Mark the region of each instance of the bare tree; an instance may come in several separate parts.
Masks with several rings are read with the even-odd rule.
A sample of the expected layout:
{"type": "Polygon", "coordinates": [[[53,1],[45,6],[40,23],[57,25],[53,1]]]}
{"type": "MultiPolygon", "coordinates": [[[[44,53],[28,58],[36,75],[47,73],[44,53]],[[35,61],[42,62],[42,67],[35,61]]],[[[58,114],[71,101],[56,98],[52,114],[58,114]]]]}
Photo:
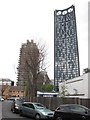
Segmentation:
{"type": "Polygon", "coordinates": [[[25,63],[27,67],[26,66],[28,74],[26,75],[28,75],[27,78],[28,79],[26,87],[26,95],[29,99],[30,99],[30,97],[32,102],[33,100],[37,95],[37,88],[38,76],[41,71],[46,69],[45,66],[44,62],[46,54],[45,53],[45,47],[44,45],[40,46],[39,44],[33,43],[33,42],[34,41],[28,42],[27,46],[26,55],[26,60],[25,62],[27,63],[25,63]]]}

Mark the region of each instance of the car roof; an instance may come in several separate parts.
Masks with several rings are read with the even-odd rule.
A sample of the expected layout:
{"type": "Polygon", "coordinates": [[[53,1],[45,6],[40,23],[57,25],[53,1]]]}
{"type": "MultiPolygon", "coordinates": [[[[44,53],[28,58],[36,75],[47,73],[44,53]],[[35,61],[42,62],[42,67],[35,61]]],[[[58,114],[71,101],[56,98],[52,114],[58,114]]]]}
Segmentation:
{"type": "Polygon", "coordinates": [[[7,99],[21,99],[18,97],[10,97],[7,99]]]}
{"type": "Polygon", "coordinates": [[[68,106],[77,105],[79,104],[62,104],[59,106],[68,106]]]}
{"type": "Polygon", "coordinates": [[[31,103],[32,104],[40,104],[42,103],[34,102],[30,102],[24,101],[25,104],[31,103]]]}
{"type": "Polygon", "coordinates": [[[86,109],[90,109],[85,106],[78,104],[62,104],[59,106],[64,107],[68,106],[66,107],[71,106],[80,106],[86,109]]]}
{"type": "Polygon", "coordinates": [[[43,104],[36,102],[28,102],[24,101],[23,104],[33,104],[34,105],[39,104],[43,106],[45,106],[43,104]]]}

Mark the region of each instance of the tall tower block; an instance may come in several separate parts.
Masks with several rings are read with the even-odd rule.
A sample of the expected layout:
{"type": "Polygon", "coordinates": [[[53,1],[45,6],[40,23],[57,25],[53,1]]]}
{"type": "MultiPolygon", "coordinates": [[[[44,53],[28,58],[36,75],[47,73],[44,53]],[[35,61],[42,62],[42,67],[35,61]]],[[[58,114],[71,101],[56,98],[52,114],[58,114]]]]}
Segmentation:
{"type": "Polygon", "coordinates": [[[55,10],[54,13],[54,85],[58,87],[58,82],[60,82],[74,78],[80,76],[79,58],[78,45],[77,35],[76,22],[75,9],[75,5],[74,7],[73,5],[68,8],[63,10],[55,10]]]}

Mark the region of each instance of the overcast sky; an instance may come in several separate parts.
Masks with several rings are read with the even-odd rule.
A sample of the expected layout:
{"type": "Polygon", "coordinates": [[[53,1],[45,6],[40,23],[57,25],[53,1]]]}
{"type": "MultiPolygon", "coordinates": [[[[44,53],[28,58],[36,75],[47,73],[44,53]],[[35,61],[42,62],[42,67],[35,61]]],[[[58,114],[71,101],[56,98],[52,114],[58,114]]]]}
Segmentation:
{"type": "Polygon", "coordinates": [[[20,49],[22,43],[26,43],[27,40],[31,40],[32,39],[36,42],[43,42],[46,46],[48,54],[48,64],[49,66],[47,70],[50,79],[53,79],[54,77],[54,10],[59,9],[57,10],[61,10],[70,7],[72,4],[75,5],[76,16],[77,30],[78,41],[79,51],[80,67],[81,73],[82,75],[82,70],[87,67],[88,67],[88,0],[1,0],[0,3],[0,78],[8,78],[12,80],[16,81],[17,74],[15,73],[19,57],[19,53],[20,49]]]}

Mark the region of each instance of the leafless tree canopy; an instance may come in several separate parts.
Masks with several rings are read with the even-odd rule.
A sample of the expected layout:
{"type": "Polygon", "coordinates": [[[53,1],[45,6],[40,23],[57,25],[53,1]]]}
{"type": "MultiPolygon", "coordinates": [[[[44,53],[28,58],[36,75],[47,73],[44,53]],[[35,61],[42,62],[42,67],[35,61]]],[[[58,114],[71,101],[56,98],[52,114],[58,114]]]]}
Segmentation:
{"type": "Polygon", "coordinates": [[[36,43],[30,42],[28,42],[27,47],[25,60],[26,64],[25,62],[26,66],[26,68],[25,68],[28,73],[27,76],[28,74],[28,81],[26,85],[26,96],[30,97],[28,99],[32,98],[30,99],[33,100],[33,96],[34,98],[37,94],[37,84],[38,76],[40,72],[46,69],[45,66],[44,62],[46,54],[45,53],[45,47],[44,45],[40,46],[38,43],[36,46],[36,43]]]}

